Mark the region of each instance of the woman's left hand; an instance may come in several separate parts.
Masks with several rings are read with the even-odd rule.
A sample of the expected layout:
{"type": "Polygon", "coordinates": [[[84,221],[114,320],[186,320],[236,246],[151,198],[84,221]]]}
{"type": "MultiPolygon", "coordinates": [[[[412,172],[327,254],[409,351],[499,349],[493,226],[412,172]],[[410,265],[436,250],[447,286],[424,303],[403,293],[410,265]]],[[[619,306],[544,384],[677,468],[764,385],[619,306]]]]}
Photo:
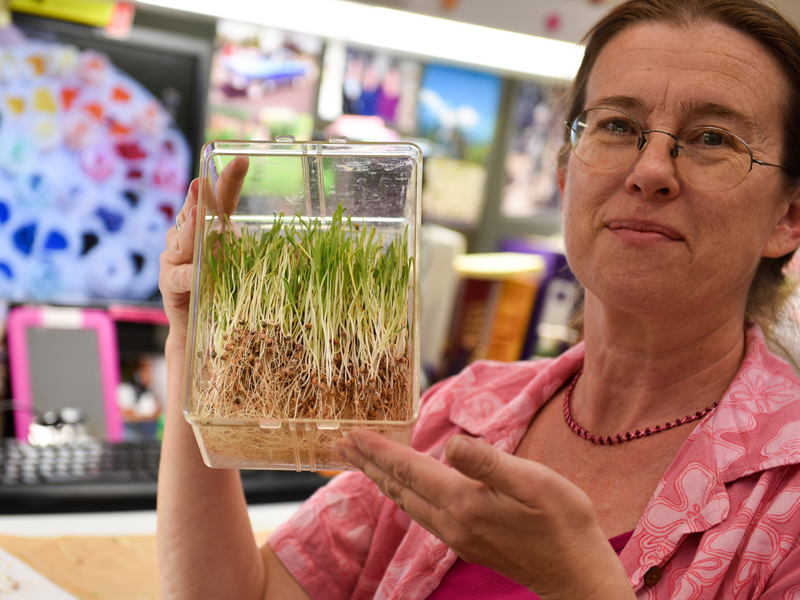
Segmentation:
{"type": "Polygon", "coordinates": [[[374,481],[381,491],[423,527],[445,543],[462,559],[489,567],[524,585],[544,599],[635,598],[624,569],[597,521],[592,503],[585,493],[565,478],[541,464],[502,452],[479,440],[460,435],[452,437],[446,445],[446,457],[454,470],[431,457],[367,431],[352,431],[336,445],[337,451],[374,481]]]}

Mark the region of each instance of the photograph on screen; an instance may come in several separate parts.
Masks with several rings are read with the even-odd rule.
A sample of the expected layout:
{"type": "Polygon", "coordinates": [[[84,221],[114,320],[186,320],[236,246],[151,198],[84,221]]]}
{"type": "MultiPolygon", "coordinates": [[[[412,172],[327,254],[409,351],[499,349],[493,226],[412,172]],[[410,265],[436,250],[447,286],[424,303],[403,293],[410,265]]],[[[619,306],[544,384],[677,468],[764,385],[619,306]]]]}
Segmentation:
{"type": "MultiPolygon", "coordinates": [[[[416,107],[422,69],[421,63],[412,59],[398,57],[383,52],[346,47],[342,44],[332,42],[327,45],[321,85],[318,112],[321,119],[334,122],[332,131],[338,134],[349,134],[341,128],[351,127],[356,135],[347,136],[364,141],[384,141],[414,134],[416,130],[416,107]],[[364,124],[373,120],[379,124],[371,126],[381,135],[380,130],[390,130],[396,132],[390,139],[385,134],[376,139],[369,139],[364,135],[358,135],[358,119],[349,117],[359,117],[364,124]]],[[[370,125],[362,126],[368,134],[370,125]]]]}
{"type": "MultiPolygon", "coordinates": [[[[25,42],[0,48],[0,299],[23,303],[36,302],[75,305],[102,305],[115,301],[158,305],[158,258],[165,245],[165,236],[183,202],[191,174],[192,149],[184,131],[177,126],[171,110],[186,100],[175,87],[170,89],[176,106],[170,107],[111,59],[108,53],[91,48],[91,35],[83,47],[70,41],[81,37],[41,29],[41,20],[30,30],[24,27],[25,42]],[[49,39],[36,39],[29,31],[52,34],[49,39]]],[[[140,55],[133,46],[120,54],[129,58],[140,55]]],[[[152,69],[152,63],[140,61],[139,68],[152,69]]]]}
{"type": "Polygon", "coordinates": [[[469,229],[477,224],[482,214],[487,174],[486,164],[494,138],[501,91],[501,79],[495,75],[439,65],[427,65],[423,72],[418,101],[417,117],[418,135],[430,141],[432,145],[431,155],[425,161],[425,181],[422,200],[422,218],[463,229],[469,229]]]}
{"type": "Polygon", "coordinates": [[[546,213],[557,214],[560,206],[560,196],[556,181],[557,156],[565,135],[564,117],[566,106],[566,89],[562,86],[528,82],[517,82],[512,103],[510,133],[505,159],[506,184],[502,194],[501,211],[505,217],[532,217],[546,213]]]}
{"type": "Polygon", "coordinates": [[[313,129],[322,41],[317,37],[286,32],[277,29],[221,19],[217,24],[217,40],[211,68],[206,139],[245,140],[268,140],[280,135],[293,135],[297,139],[310,140],[313,129]]]}

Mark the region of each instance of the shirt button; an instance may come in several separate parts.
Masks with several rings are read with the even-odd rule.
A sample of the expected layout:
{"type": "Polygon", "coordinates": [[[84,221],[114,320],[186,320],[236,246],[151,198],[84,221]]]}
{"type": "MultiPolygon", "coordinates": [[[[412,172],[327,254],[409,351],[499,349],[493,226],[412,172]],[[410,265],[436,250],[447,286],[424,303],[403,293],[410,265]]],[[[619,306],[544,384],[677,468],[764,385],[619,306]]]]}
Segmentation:
{"type": "Polygon", "coordinates": [[[647,571],[644,577],[645,584],[649,586],[653,586],[657,584],[660,580],[662,578],[663,572],[662,568],[658,566],[654,566],[647,571]]]}

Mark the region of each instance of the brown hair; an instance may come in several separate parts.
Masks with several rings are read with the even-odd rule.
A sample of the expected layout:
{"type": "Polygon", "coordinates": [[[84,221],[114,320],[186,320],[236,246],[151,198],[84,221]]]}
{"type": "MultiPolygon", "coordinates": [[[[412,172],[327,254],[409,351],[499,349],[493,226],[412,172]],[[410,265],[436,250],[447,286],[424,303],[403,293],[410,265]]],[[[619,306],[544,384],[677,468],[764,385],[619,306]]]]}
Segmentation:
{"type": "MultiPolygon", "coordinates": [[[[783,120],[785,134],[781,159],[783,177],[788,188],[800,186],[800,32],[771,6],[759,0],[630,0],[611,9],[585,36],[586,51],[572,88],[567,117],[570,121],[584,109],[587,83],[596,60],[609,41],[624,30],[641,23],[662,23],[682,28],[704,23],[718,23],[729,27],[757,41],[778,63],[789,85],[789,95],[783,120]]],[[[794,255],[794,251],[780,258],[762,258],[751,286],[747,302],[746,317],[766,328],[774,321],[792,292],[783,271],[785,266],[794,255]]],[[[565,166],[570,152],[569,137],[567,132],[565,143],[560,150],[558,160],[560,168],[565,166]]],[[[576,324],[577,332],[582,334],[582,316],[576,324]]]]}

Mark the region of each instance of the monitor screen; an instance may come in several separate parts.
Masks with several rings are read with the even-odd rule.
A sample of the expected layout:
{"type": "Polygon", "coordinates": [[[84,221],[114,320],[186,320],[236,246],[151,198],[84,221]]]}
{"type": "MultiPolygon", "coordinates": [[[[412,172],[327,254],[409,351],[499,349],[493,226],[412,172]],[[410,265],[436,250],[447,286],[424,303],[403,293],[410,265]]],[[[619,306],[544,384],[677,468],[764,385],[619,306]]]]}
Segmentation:
{"type": "Polygon", "coordinates": [[[534,217],[546,214],[557,216],[560,205],[560,193],[558,189],[556,172],[558,153],[564,141],[565,130],[564,122],[568,98],[568,88],[562,84],[545,84],[534,82],[517,82],[513,97],[505,160],[505,184],[502,195],[501,212],[507,218],[534,217]]]}
{"type": "Polygon", "coordinates": [[[165,236],[183,202],[202,145],[207,73],[212,44],[182,40],[178,34],[135,28],[125,40],[106,38],[96,28],[16,14],[13,21],[26,37],[26,42],[0,47],[0,299],[23,303],[33,302],[82,306],[118,304],[159,305],[158,262],[165,236]]]}
{"type": "Polygon", "coordinates": [[[422,204],[423,220],[465,231],[478,227],[483,212],[488,158],[493,144],[500,103],[502,80],[498,75],[463,69],[445,65],[427,64],[423,72],[418,100],[417,117],[418,135],[433,144],[430,155],[426,157],[422,204]]]}
{"type": "Polygon", "coordinates": [[[298,34],[236,21],[219,20],[216,29],[216,48],[212,61],[209,93],[207,139],[274,139],[279,135],[291,135],[300,140],[311,140],[314,124],[314,112],[320,68],[319,62],[322,51],[322,40],[314,36],[298,34]]]}

